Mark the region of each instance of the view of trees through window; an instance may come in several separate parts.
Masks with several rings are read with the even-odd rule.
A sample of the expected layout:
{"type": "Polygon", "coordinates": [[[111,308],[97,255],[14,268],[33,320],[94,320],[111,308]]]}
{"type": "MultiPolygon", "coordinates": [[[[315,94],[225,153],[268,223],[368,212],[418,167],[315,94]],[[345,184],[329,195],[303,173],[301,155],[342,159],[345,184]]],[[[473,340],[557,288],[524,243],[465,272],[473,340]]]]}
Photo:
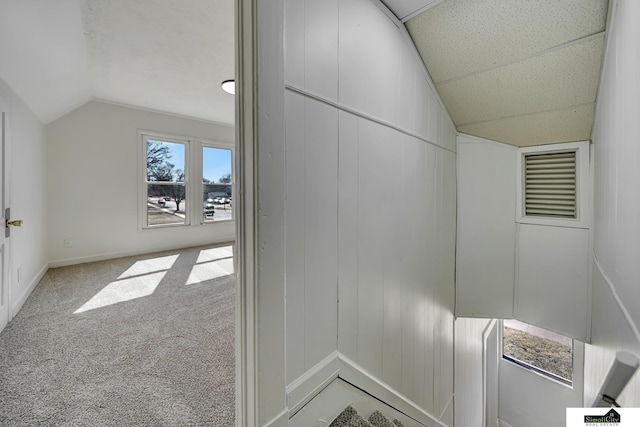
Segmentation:
{"type": "Polygon", "coordinates": [[[517,320],[503,320],[503,357],[519,365],[555,379],[569,385],[572,385],[573,355],[573,339],[517,320]]]}
{"type": "Polygon", "coordinates": [[[147,225],[187,224],[186,217],[187,212],[185,200],[186,196],[185,169],[185,159],[186,147],[184,143],[170,142],[147,139],[146,155],[147,165],[147,225]]]}
{"type": "Polygon", "coordinates": [[[232,219],[233,208],[232,179],[232,150],[203,144],[198,141],[168,141],[145,136],[146,154],[146,226],[185,225],[197,219],[197,211],[202,212],[201,223],[232,219]],[[188,147],[191,142],[202,149],[196,153],[196,161],[201,163],[202,167],[188,169],[188,147]],[[201,191],[189,186],[198,185],[201,178],[202,202],[188,200],[189,196],[201,191]],[[202,178],[196,177],[201,170],[202,178]]]}

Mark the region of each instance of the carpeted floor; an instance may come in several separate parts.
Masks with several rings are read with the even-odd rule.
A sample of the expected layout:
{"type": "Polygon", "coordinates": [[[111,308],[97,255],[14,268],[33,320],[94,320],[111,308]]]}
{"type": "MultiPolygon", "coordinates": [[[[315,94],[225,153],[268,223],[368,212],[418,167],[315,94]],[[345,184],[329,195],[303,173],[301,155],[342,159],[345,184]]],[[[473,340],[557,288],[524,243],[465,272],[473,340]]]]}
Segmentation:
{"type": "Polygon", "coordinates": [[[15,318],[0,335],[0,426],[234,426],[235,403],[234,330],[235,276],[233,272],[232,247],[215,248],[195,248],[52,269],[48,272],[15,318]]]}

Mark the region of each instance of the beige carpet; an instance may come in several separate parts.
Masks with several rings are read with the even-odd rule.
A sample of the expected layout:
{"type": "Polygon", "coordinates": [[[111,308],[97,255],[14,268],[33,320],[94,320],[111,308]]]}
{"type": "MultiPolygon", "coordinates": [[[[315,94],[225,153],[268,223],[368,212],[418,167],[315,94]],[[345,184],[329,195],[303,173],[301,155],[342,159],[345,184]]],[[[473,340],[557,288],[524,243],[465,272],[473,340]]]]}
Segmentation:
{"type": "Polygon", "coordinates": [[[234,324],[235,280],[231,246],[215,248],[205,247],[51,269],[31,295],[20,312],[0,335],[0,426],[233,426],[235,409],[234,324]]]}

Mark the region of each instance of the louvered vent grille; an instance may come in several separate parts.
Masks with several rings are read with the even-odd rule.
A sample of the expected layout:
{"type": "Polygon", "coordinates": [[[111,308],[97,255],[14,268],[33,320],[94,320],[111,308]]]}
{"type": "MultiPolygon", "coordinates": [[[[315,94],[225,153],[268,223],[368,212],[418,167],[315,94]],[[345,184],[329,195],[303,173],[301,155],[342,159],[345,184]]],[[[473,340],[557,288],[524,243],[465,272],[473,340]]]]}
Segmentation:
{"type": "Polygon", "coordinates": [[[525,216],[541,216],[559,218],[577,218],[576,177],[576,151],[558,153],[534,154],[525,156],[525,216]]]}

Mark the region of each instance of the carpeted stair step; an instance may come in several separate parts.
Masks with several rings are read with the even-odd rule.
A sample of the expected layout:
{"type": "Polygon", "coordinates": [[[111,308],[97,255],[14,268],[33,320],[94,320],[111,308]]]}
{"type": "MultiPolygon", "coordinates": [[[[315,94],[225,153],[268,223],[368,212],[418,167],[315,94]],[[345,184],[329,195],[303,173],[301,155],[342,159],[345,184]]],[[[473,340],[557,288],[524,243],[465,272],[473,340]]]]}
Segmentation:
{"type": "Polygon", "coordinates": [[[371,423],[370,423],[365,419],[352,407],[348,406],[330,425],[329,427],[373,427],[371,423]]]}
{"type": "Polygon", "coordinates": [[[375,427],[403,427],[403,424],[399,420],[395,419],[391,421],[387,418],[380,412],[376,410],[369,418],[368,421],[375,427]]]}
{"type": "Polygon", "coordinates": [[[392,422],[377,410],[370,416],[368,421],[364,418],[352,407],[348,406],[330,425],[329,427],[403,427],[402,423],[395,418],[392,422]]]}

